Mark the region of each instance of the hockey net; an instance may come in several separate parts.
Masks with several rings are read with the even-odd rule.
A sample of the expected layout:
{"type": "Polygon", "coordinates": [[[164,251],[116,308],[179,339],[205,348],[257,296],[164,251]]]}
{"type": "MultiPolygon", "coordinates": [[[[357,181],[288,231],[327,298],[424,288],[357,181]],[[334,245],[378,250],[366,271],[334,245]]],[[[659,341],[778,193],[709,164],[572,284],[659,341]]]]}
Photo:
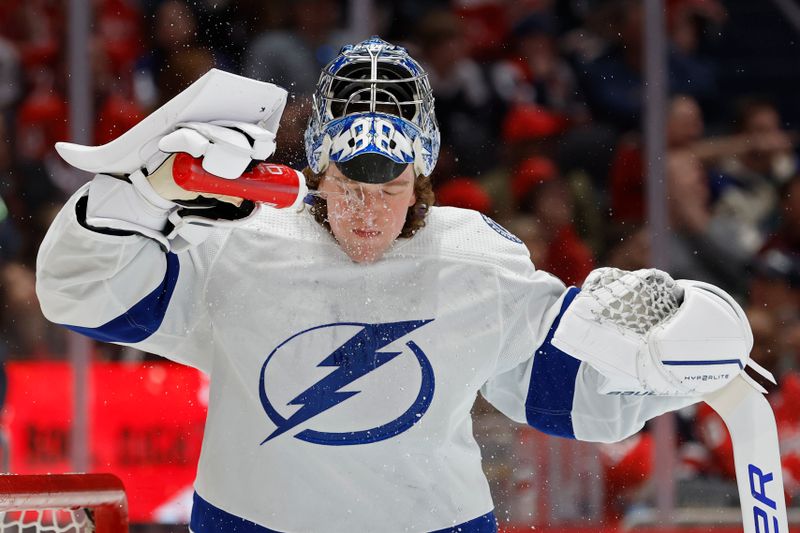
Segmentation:
{"type": "Polygon", "coordinates": [[[127,500],[122,482],[112,474],[60,474],[56,475],[0,475],[0,533],[128,533],[127,500]]]}

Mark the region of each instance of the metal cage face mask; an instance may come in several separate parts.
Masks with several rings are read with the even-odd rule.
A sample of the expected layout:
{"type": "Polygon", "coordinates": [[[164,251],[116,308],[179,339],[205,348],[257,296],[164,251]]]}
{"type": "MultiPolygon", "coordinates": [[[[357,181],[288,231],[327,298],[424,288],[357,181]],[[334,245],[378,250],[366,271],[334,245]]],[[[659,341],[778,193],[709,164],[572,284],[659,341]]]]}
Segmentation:
{"type": "Polygon", "coordinates": [[[375,36],[358,44],[345,46],[337,57],[323,70],[313,97],[313,109],[305,135],[306,152],[310,168],[316,173],[324,171],[330,162],[336,163],[355,180],[376,183],[391,181],[408,163],[413,163],[415,172],[429,176],[433,170],[438,156],[440,140],[438,126],[435,119],[433,98],[427,75],[417,62],[410,57],[404,48],[392,45],[375,36]]]}

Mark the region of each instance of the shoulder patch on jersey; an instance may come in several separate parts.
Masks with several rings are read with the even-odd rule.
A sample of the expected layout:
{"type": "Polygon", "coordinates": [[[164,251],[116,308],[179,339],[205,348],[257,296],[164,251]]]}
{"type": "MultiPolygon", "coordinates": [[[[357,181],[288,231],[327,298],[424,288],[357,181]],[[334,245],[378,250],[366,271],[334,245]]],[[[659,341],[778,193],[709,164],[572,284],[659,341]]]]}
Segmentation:
{"type": "Polygon", "coordinates": [[[523,241],[510,232],[501,225],[486,215],[481,213],[481,215],[484,220],[492,229],[505,238],[515,243],[519,244],[523,244],[523,241]]]}

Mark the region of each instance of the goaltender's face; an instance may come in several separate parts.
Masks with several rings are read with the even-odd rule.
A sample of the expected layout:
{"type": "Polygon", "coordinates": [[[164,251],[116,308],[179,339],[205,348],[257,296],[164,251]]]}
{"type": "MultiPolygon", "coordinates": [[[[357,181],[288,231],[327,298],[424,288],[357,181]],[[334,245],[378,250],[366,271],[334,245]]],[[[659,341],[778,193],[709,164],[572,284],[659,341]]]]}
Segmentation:
{"type": "Polygon", "coordinates": [[[330,164],[325,176],[321,180],[318,189],[326,197],[328,219],[333,235],[345,253],[354,261],[360,263],[372,263],[380,258],[400,234],[405,223],[408,210],[416,201],[414,190],[415,173],[411,164],[394,180],[381,184],[367,184],[348,179],[334,164],[330,164]]]}

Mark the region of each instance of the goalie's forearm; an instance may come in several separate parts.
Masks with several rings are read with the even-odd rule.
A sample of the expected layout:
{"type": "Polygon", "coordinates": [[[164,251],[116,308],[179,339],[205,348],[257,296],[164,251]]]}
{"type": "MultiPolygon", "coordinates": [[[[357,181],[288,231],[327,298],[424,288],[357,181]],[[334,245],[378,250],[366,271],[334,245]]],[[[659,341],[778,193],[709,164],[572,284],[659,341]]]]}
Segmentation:
{"type": "Polygon", "coordinates": [[[208,309],[204,304],[205,286],[218,250],[224,244],[230,232],[218,229],[198,247],[178,254],[164,251],[156,241],[138,234],[119,235],[97,231],[80,224],[79,201],[87,199],[85,186],[69,200],[54,221],[42,243],[37,260],[36,290],[43,313],[49,320],[97,340],[128,345],[209,371],[212,339],[208,334],[208,309]]]}
{"type": "Polygon", "coordinates": [[[86,204],[88,183],[68,201],[57,216],[42,242],[37,259],[37,293],[45,317],[54,322],[79,326],[94,326],[102,324],[119,315],[155,289],[164,279],[168,265],[167,256],[155,241],[137,234],[111,234],[89,229],[81,219],[81,206],[86,204]]]}
{"type": "Polygon", "coordinates": [[[572,416],[576,439],[597,442],[618,442],[640,431],[648,421],[665,413],[678,410],[700,401],[699,397],[603,394],[599,390],[604,377],[586,363],[582,363],[583,368],[579,375],[574,397],[572,416]]]}

